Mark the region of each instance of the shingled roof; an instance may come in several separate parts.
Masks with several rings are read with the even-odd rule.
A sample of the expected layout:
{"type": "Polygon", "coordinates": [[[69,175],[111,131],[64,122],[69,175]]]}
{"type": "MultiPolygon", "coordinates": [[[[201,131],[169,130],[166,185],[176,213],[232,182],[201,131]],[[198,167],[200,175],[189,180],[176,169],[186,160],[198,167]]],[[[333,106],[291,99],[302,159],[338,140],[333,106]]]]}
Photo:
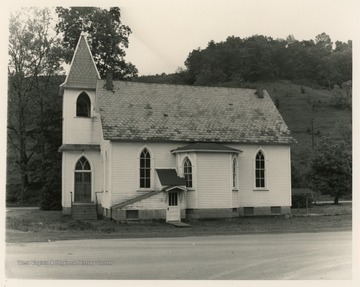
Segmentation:
{"type": "Polygon", "coordinates": [[[66,87],[84,89],[96,89],[96,82],[100,77],[97,69],[95,64],[89,47],[84,34],[83,33],[80,37],[71,63],[70,70],[65,81],[60,87],[66,87]]]}
{"type": "Polygon", "coordinates": [[[99,102],[103,134],[104,139],[116,141],[144,141],[199,142],[238,143],[257,143],[290,144],[295,142],[286,125],[267,92],[264,90],[264,97],[259,99],[254,90],[233,88],[201,87],[178,85],[155,84],[119,81],[114,81],[112,90],[106,90],[104,81],[100,79],[97,83],[97,94],[99,102]]]}

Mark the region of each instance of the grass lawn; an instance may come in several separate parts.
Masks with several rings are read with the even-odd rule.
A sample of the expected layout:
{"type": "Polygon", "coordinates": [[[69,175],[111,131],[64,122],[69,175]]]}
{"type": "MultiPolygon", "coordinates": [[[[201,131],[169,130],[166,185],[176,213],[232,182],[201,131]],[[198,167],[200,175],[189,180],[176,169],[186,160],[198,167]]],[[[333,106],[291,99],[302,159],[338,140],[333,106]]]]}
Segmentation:
{"type": "Polygon", "coordinates": [[[162,222],[150,222],[144,223],[135,221],[126,223],[119,223],[108,220],[86,221],[73,220],[68,216],[62,216],[61,211],[43,211],[35,209],[8,209],[6,219],[6,242],[34,242],[76,239],[94,239],[129,238],[174,237],[211,235],[229,235],[253,233],[301,232],[312,232],[346,230],[352,230],[352,203],[343,203],[337,206],[331,204],[323,205],[313,205],[307,212],[312,216],[306,216],[306,209],[293,209],[291,216],[245,217],[228,220],[203,220],[187,222],[192,226],[188,228],[178,228],[162,222]]]}

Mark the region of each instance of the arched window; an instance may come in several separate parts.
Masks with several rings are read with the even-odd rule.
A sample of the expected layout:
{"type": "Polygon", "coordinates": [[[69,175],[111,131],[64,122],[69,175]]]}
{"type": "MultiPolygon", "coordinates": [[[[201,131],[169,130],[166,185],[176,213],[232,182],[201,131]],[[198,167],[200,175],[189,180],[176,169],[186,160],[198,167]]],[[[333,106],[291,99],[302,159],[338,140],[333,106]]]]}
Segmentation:
{"type": "Polygon", "coordinates": [[[184,174],[183,172],[185,179],[186,183],[186,187],[191,188],[193,186],[192,181],[192,165],[190,160],[188,159],[190,158],[186,158],[184,161],[184,174]]]}
{"type": "Polygon", "coordinates": [[[77,161],[75,168],[75,194],[74,192],[75,199],[74,197],[75,202],[90,202],[91,200],[91,169],[90,164],[87,159],[83,156],[77,161]]]}
{"type": "Polygon", "coordinates": [[[255,182],[256,188],[264,188],[265,186],[265,159],[264,155],[262,151],[259,151],[256,156],[255,176],[255,182]]]}
{"type": "Polygon", "coordinates": [[[237,164],[237,160],[235,156],[234,156],[232,160],[232,181],[233,189],[236,189],[237,187],[238,168],[237,164]]]}
{"type": "Polygon", "coordinates": [[[89,96],[84,92],[83,92],[78,96],[76,106],[76,116],[79,117],[90,117],[91,115],[91,102],[89,96]]]}
{"type": "Polygon", "coordinates": [[[151,157],[149,152],[146,148],[141,152],[140,159],[140,188],[150,188],[151,178],[151,157]]]}
{"type": "Polygon", "coordinates": [[[78,162],[76,164],[75,170],[78,171],[80,171],[91,170],[90,165],[87,159],[83,156],[78,160],[78,162]]]}

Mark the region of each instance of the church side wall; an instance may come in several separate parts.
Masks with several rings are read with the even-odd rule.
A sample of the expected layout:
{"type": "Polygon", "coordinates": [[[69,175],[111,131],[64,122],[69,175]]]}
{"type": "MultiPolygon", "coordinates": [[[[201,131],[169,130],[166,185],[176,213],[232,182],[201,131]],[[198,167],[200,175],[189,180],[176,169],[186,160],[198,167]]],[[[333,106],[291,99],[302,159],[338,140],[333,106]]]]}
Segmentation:
{"type": "MultiPolygon", "coordinates": [[[[116,204],[147,192],[151,190],[160,190],[161,186],[155,170],[157,168],[176,168],[176,164],[175,155],[171,154],[170,150],[177,148],[179,144],[153,143],[128,143],[112,142],[112,160],[111,167],[112,173],[111,178],[112,204],[116,204]],[[145,147],[148,149],[151,155],[151,189],[141,189],[139,185],[139,160],[141,152],[145,147]]],[[[159,202],[160,203],[152,202],[148,208],[163,208],[163,204],[159,202]]]]}
{"type": "MultiPolygon", "coordinates": [[[[238,215],[254,215],[271,214],[275,209],[275,213],[290,213],[291,196],[290,146],[256,145],[228,145],[232,147],[243,151],[238,157],[238,184],[236,189],[232,187],[232,160],[233,154],[225,153],[185,153],[174,155],[169,152],[187,143],[119,143],[111,143],[111,201],[112,205],[131,199],[150,190],[157,190],[161,189],[155,168],[177,168],[179,176],[183,176],[183,160],[188,156],[193,166],[193,187],[186,192],[184,208],[188,209],[190,217],[233,217],[238,215]],[[152,162],[152,187],[148,190],[139,188],[139,160],[140,154],[144,147],[147,147],[151,154],[152,162]],[[266,176],[266,187],[260,189],[255,187],[255,156],[260,149],[265,154],[266,176]],[[254,209],[253,214],[246,213],[250,209],[254,209]]],[[[160,210],[166,208],[166,199],[159,195],[126,207],[130,209],[137,209],[160,210]]]]}
{"type": "Polygon", "coordinates": [[[231,145],[232,147],[237,148],[243,151],[239,156],[239,160],[238,205],[240,208],[240,214],[243,214],[243,207],[257,207],[258,209],[258,214],[264,213],[268,213],[270,207],[282,207],[281,213],[286,213],[290,212],[291,200],[291,176],[290,153],[290,147],[281,145],[249,145],[245,146],[237,145],[231,145]],[[256,155],[259,150],[262,150],[265,156],[265,168],[266,184],[265,188],[255,188],[255,159],[256,155]],[[261,207],[264,207],[261,211],[261,207]]]}

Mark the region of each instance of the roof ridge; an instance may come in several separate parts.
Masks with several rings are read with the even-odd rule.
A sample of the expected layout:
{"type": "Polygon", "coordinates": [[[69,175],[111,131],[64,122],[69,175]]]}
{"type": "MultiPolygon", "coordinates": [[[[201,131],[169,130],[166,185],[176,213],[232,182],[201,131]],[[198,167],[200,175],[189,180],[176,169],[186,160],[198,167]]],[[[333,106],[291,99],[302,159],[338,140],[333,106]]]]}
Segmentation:
{"type": "MultiPolygon", "coordinates": [[[[205,88],[212,89],[223,89],[244,90],[255,91],[256,93],[256,88],[252,89],[253,88],[232,87],[226,87],[214,86],[194,85],[183,84],[163,83],[145,82],[130,80],[113,80],[113,82],[119,82],[129,84],[151,85],[164,86],[171,86],[186,87],[197,88],[201,89],[202,88],[207,89],[205,88]]],[[[104,82],[107,80],[103,79],[98,79],[98,81],[102,81],[104,82]]]]}

